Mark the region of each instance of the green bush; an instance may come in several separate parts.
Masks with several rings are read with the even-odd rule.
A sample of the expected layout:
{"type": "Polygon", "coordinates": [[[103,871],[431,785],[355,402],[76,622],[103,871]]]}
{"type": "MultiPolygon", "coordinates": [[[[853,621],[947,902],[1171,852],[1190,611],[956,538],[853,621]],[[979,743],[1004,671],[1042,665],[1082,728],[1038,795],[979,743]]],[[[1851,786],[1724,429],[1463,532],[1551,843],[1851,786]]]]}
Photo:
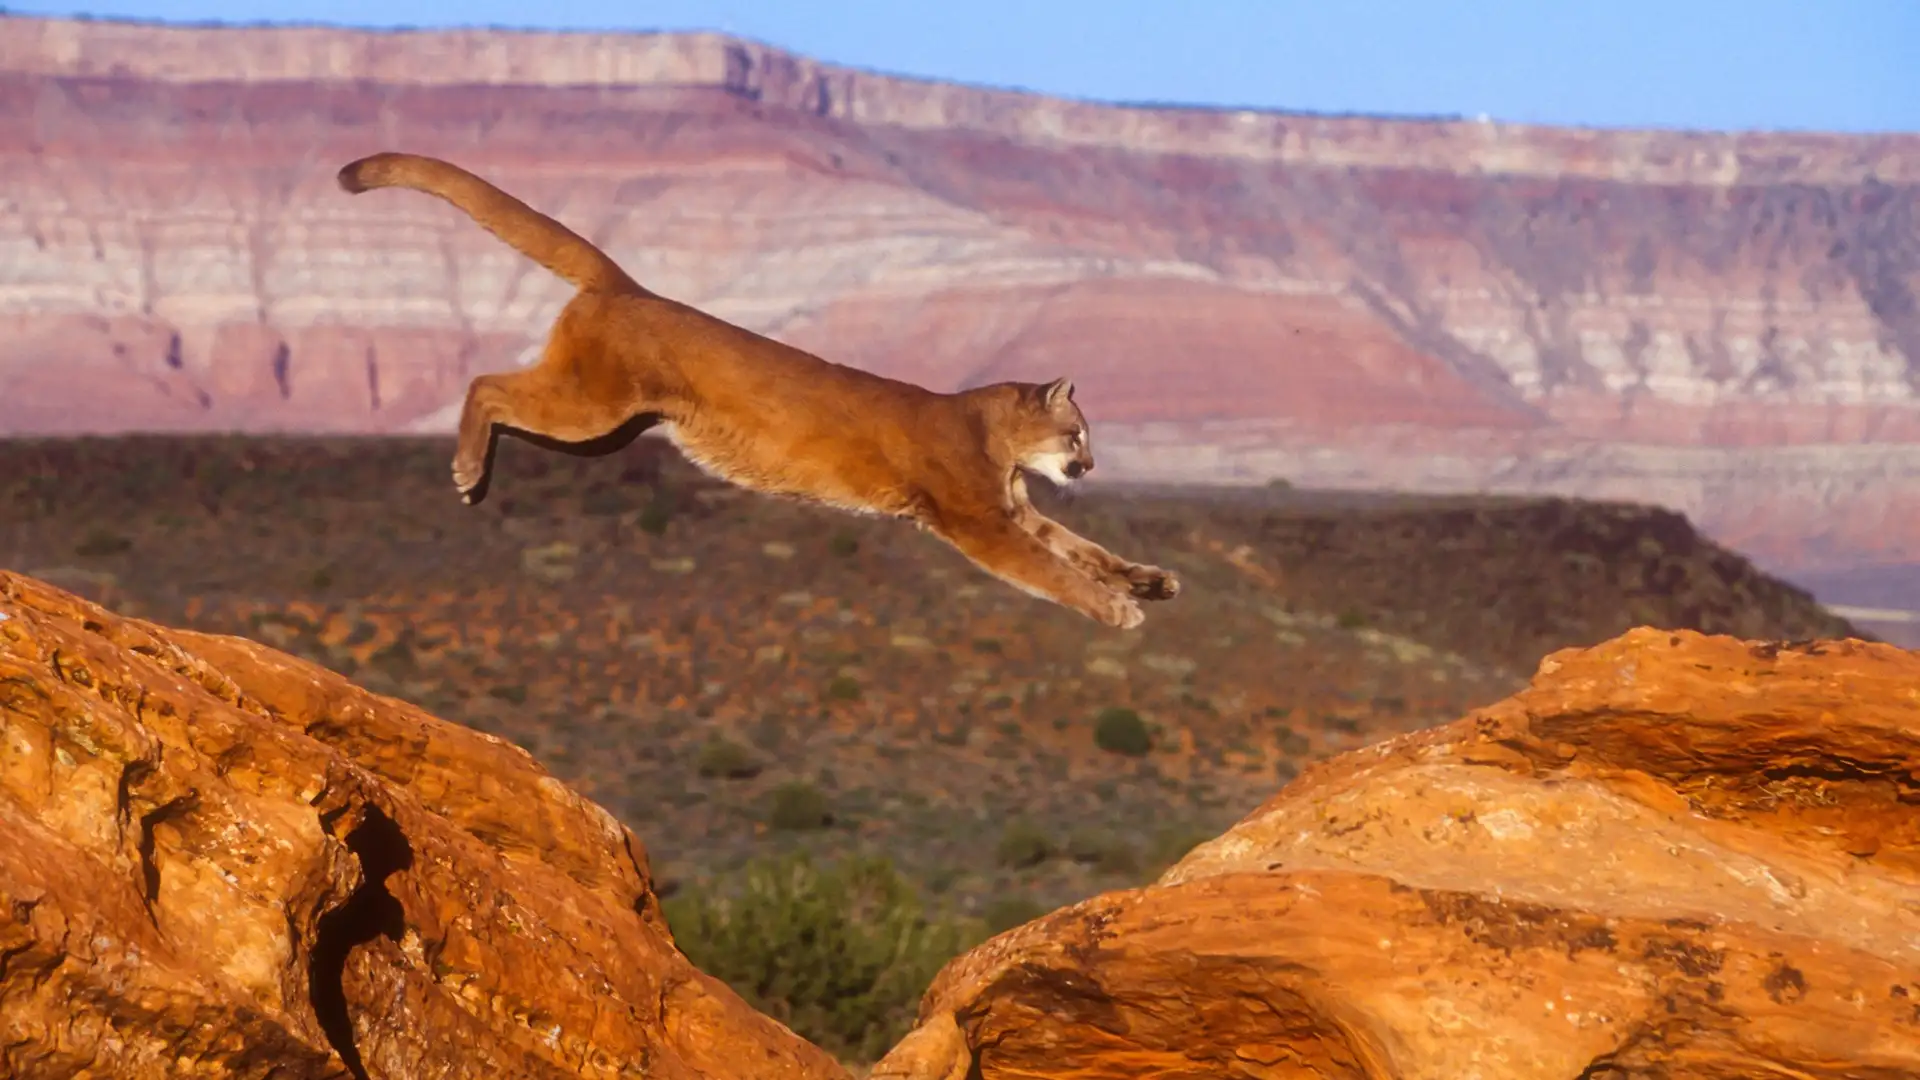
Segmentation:
{"type": "Polygon", "coordinates": [[[1143,756],[1153,750],[1152,734],[1138,713],[1131,709],[1120,707],[1110,707],[1101,711],[1096,718],[1094,735],[1096,744],[1103,750],[1129,756],[1143,756]]]}
{"type": "Polygon", "coordinates": [[[503,684],[490,687],[487,693],[497,699],[516,705],[524,704],[529,693],[524,685],[516,684],[503,684]]]}
{"type": "Polygon", "coordinates": [[[591,516],[613,516],[627,512],[633,508],[634,500],[628,491],[614,487],[600,487],[588,491],[581,497],[581,510],[583,514],[591,516]]]}
{"type": "Polygon", "coordinates": [[[1150,846],[1149,859],[1151,873],[1156,878],[1187,855],[1198,845],[1214,838],[1217,834],[1188,825],[1174,825],[1161,828],[1150,846]]]}
{"type": "Polygon", "coordinates": [[[1012,869],[1023,869],[1033,867],[1045,861],[1056,852],[1048,835],[1032,822],[1021,819],[1009,823],[1004,830],[997,849],[997,857],[1000,864],[1012,869]]]}
{"type": "Polygon", "coordinates": [[[813,784],[803,781],[788,781],[771,790],[768,824],[776,830],[799,831],[825,828],[833,823],[833,817],[828,797],[813,784]]]}
{"type": "Polygon", "coordinates": [[[83,557],[102,557],[120,554],[130,550],[133,541],[124,536],[101,529],[97,529],[90,532],[75,548],[76,554],[83,557]]]}
{"type": "Polygon", "coordinates": [[[637,519],[638,526],[648,534],[661,535],[666,531],[673,515],[670,501],[664,492],[656,491],[653,497],[641,511],[637,519]]]}
{"type": "Polygon", "coordinates": [[[1047,913],[1047,909],[1029,897],[1022,895],[999,896],[987,903],[983,912],[983,920],[987,931],[992,934],[999,934],[1032,921],[1047,913]]]}
{"type": "Polygon", "coordinates": [[[884,858],[851,858],[819,868],[803,854],[750,863],[728,889],[687,889],[662,903],[677,944],[697,967],[725,982],[753,1005],[844,1060],[871,1063],[911,1029],[921,994],[942,965],[984,937],[978,923],[930,915],[912,889],[884,858]]]}
{"type": "Polygon", "coordinates": [[[1138,859],[1132,847],[1123,838],[1108,831],[1080,831],[1069,837],[1066,854],[1075,862],[1091,866],[1102,872],[1116,874],[1131,874],[1138,870],[1138,859]]]}
{"type": "Polygon", "coordinates": [[[699,775],[710,778],[747,779],[757,775],[761,770],[761,765],[751,752],[741,745],[730,740],[715,737],[704,744],[699,754],[697,768],[699,775]]]}

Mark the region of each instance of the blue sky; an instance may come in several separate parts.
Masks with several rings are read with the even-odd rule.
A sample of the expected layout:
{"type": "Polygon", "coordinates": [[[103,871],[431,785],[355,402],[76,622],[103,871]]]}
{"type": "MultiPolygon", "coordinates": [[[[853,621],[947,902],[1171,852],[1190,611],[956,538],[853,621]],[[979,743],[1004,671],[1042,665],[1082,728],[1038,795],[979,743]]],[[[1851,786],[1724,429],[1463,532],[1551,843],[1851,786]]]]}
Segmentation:
{"type": "Polygon", "coordinates": [[[11,11],[201,21],[297,21],[372,26],[502,25],[565,29],[720,29],[856,67],[1097,99],[1395,114],[1484,113],[1501,120],[1605,126],[1920,132],[1920,0],[1163,0],[626,0],[83,0],[0,0],[11,11]]]}

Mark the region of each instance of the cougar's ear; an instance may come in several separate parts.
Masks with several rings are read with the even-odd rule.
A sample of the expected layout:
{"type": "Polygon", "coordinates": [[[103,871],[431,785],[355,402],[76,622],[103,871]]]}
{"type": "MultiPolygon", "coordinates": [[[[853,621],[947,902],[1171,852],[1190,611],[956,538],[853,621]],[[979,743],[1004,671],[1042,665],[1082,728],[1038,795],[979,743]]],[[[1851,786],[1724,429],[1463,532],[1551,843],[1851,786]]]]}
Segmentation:
{"type": "Polygon", "coordinates": [[[1059,409],[1073,401],[1074,387],[1070,379],[1060,378],[1047,385],[1043,390],[1042,399],[1045,405],[1050,409],[1059,409]]]}

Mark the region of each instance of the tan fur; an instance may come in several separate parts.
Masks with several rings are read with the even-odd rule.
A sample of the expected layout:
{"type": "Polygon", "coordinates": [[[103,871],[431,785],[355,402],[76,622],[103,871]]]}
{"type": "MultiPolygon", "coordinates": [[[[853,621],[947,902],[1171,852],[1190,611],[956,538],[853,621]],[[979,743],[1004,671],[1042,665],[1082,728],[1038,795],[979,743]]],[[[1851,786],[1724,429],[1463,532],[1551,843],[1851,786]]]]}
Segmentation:
{"type": "Polygon", "coordinates": [[[593,244],[465,170],[434,158],[385,152],[341,168],[338,182],[348,192],[402,186],[434,194],[466,212],[495,235],[580,288],[554,322],[540,362],[525,371],[478,376],[471,384],[462,414],[452,472],[456,487],[470,504],[483,498],[493,440],[499,427],[571,444],[600,440],[633,423],[665,423],[675,443],[698,466],[741,487],[864,513],[910,518],[1007,583],[1115,627],[1132,628],[1144,619],[1137,601],[1169,599],[1180,590],[1175,577],[1159,568],[1128,562],[1044,516],[1030,502],[1022,472],[1031,470],[1064,485],[1094,467],[1087,425],[1066,379],[1044,384],[1005,382],[947,395],[827,361],[645,290],[593,244]]]}

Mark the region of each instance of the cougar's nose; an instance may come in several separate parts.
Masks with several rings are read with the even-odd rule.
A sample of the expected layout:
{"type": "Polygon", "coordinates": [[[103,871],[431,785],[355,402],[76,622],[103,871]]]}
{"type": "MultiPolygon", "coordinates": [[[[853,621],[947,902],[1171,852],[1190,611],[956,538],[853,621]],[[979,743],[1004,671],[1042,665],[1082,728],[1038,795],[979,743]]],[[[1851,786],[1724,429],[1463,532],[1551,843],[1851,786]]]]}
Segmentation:
{"type": "Polygon", "coordinates": [[[1077,461],[1071,461],[1065,466],[1065,471],[1069,477],[1077,479],[1090,469],[1090,466],[1077,461]]]}

